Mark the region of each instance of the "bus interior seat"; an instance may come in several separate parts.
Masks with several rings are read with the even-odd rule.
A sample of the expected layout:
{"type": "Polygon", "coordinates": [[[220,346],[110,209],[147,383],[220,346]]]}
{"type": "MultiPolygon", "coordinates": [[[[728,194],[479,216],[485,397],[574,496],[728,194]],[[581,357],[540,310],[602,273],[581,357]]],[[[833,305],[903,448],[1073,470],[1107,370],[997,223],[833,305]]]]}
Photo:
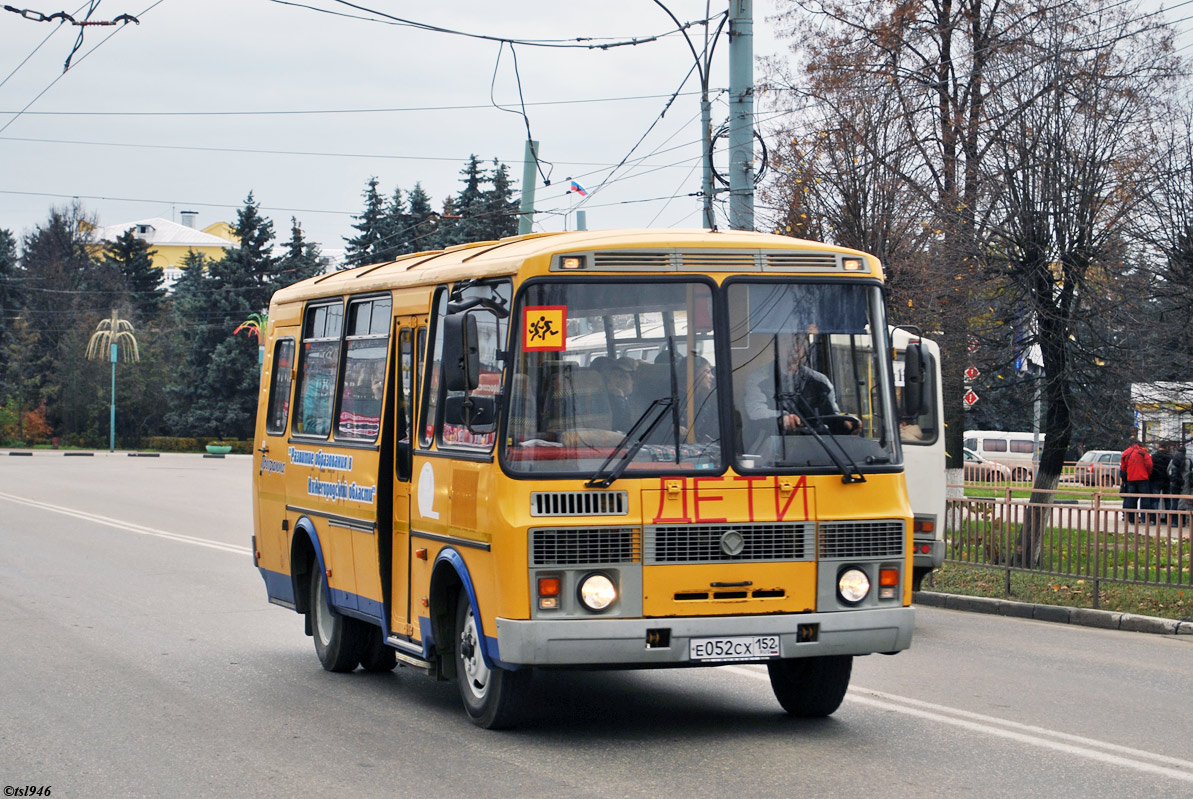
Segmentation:
{"type": "Polygon", "coordinates": [[[566,432],[581,429],[611,430],[611,413],[607,391],[602,378],[595,370],[574,366],[564,366],[555,376],[552,382],[546,413],[546,431],[554,433],[566,432]]]}

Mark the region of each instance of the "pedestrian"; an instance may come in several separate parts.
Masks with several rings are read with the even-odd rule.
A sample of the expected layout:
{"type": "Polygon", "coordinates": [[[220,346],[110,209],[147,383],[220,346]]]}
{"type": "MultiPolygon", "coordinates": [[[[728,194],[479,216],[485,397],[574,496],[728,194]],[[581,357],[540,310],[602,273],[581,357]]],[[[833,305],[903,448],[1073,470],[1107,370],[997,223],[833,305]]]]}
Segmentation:
{"type": "Polygon", "coordinates": [[[1148,493],[1152,463],[1151,456],[1138,440],[1133,440],[1120,456],[1120,472],[1123,477],[1122,493],[1124,514],[1128,524],[1136,521],[1136,510],[1145,510],[1140,505],[1140,494],[1148,493]]]}
{"type": "Polygon", "coordinates": [[[1151,522],[1163,523],[1168,520],[1166,512],[1170,509],[1168,501],[1169,486],[1168,469],[1172,460],[1171,441],[1161,441],[1152,459],[1153,463],[1149,480],[1150,484],[1149,489],[1153,495],[1149,506],[1158,512],[1151,515],[1151,522]]]}
{"type": "Polygon", "coordinates": [[[1188,496],[1193,490],[1193,486],[1189,486],[1190,476],[1190,457],[1185,448],[1190,444],[1186,442],[1175,448],[1172,458],[1168,468],[1170,501],[1178,512],[1177,521],[1178,527],[1183,527],[1189,520],[1190,503],[1192,498],[1188,496]]]}

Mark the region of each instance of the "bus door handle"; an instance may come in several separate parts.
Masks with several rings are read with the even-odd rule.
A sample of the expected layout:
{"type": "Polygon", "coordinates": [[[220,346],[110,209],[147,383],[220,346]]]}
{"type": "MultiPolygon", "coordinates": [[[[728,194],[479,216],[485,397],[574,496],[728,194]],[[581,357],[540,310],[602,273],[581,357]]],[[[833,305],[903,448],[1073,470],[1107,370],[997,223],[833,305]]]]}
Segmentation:
{"type": "Polygon", "coordinates": [[[263,442],[261,446],[257,450],[264,455],[269,452],[269,448],[267,443],[263,442]]]}

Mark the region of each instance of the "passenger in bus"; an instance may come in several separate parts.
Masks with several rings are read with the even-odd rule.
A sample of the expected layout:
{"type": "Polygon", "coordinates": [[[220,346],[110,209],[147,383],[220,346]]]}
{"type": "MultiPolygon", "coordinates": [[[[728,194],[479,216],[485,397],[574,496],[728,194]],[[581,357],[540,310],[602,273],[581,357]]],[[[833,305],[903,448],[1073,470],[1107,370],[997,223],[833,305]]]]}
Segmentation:
{"type": "MultiPolygon", "coordinates": [[[[784,433],[794,432],[820,418],[841,415],[831,380],[825,375],[807,365],[812,337],[818,332],[813,324],[806,333],[780,334],[778,340],[778,350],[780,386],[776,389],[775,383],[776,365],[770,361],[755,371],[748,381],[744,399],[748,419],[755,422],[777,420],[778,429],[784,433]]],[[[839,425],[847,434],[858,430],[858,421],[852,417],[839,420],[839,425]]]]}
{"type": "Polygon", "coordinates": [[[611,420],[611,429],[620,432],[627,432],[634,422],[636,417],[631,406],[630,397],[634,389],[634,375],[637,364],[634,360],[625,357],[614,360],[609,358],[602,373],[608,391],[611,420]]]}
{"type": "MultiPolygon", "coordinates": [[[[692,390],[684,393],[680,408],[681,425],[685,427],[682,431],[686,436],[689,417],[689,406],[691,409],[691,440],[698,442],[716,441],[720,438],[719,424],[716,411],[715,388],[715,378],[711,363],[697,354],[691,358],[692,390]]],[[[676,371],[681,387],[688,379],[688,358],[681,358],[677,364],[676,371]]]]}
{"type": "Polygon", "coordinates": [[[925,437],[921,427],[913,421],[909,419],[900,419],[900,437],[901,441],[914,443],[923,441],[925,437]]]}

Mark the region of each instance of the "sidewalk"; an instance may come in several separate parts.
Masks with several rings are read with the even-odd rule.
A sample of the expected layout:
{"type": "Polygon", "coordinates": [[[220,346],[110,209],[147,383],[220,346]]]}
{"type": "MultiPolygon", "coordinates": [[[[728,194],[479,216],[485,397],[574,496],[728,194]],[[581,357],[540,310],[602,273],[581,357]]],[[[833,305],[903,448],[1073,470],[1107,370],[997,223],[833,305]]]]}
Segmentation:
{"type": "Polygon", "coordinates": [[[1173,620],[1133,614],[1082,608],[1027,603],[1004,599],[966,596],[925,591],[913,592],[913,604],[956,610],[983,613],[1109,629],[1171,635],[1193,635],[1193,622],[1173,620]]]}

